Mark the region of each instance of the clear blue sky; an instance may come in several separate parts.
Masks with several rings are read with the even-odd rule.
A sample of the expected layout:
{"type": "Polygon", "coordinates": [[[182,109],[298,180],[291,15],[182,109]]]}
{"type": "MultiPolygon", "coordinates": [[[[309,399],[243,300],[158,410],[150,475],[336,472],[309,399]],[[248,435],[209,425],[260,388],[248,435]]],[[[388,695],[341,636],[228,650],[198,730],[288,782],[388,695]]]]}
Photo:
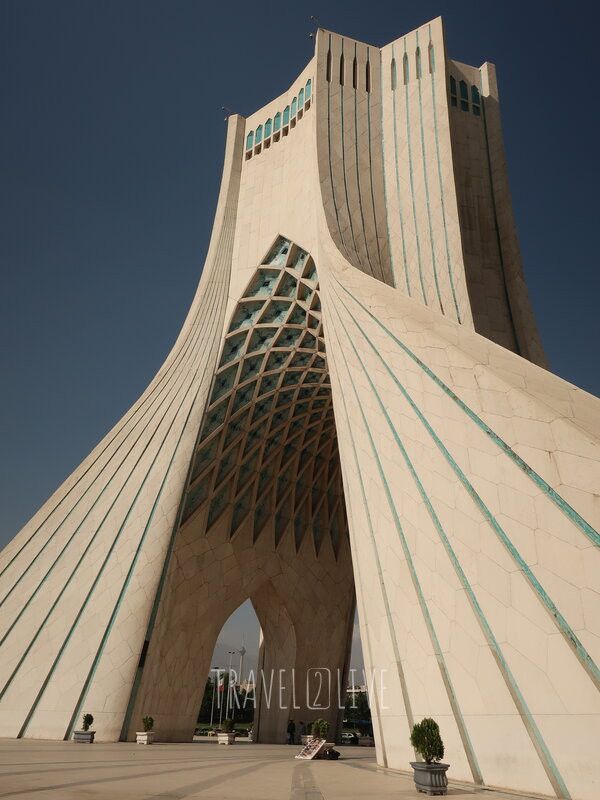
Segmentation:
{"type": "Polygon", "coordinates": [[[528,282],[543,340],[554,372],[600,395],[598,227],[598,107],[597,14],[592,3],[545,1],[360,2],[220,3],[180,0],[0,0],[0,81],[2,117],[0,128],[0,325],[2,390],[0,394],[0,546],[4,545],[140,394],[162,361],[180,327],[197,282],[209,237],[220,177],[225,128],[221,105],[247,115],[284,90],[312,55],[309,15],[315,14],[323,26],[380,46],[441,13],[445,18],[450,56],[474,65],[490,60],[497,64],[512,190],[528,282]]]}

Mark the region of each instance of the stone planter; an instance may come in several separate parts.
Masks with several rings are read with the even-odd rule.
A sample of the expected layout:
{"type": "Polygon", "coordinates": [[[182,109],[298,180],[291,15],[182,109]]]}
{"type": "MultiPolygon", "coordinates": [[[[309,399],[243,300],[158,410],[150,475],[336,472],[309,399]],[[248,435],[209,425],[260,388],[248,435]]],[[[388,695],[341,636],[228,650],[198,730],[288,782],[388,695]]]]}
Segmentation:
{"type": "Polygon", "coordinates": [[[89,731],[78,730],[73,731],[73,741],[77,743],[81,743],[90,744],[94,742],[95,731],[87,730],[89,731]]]}
{"type": "Polygon", "coordinates": [[[301,744],[305,746],[306,745],[312,741],[314,737],[311,735],[302,735],[300,738],[301,744]]]}
{"type": "Polygon", "coordinates": [[[137,744],[148,745],[153,744],[155,732],[151,730],[152,731],[136,732],[136,740],[137,744]]]}
{"type": "Polygon", "coordinates": [[[449,768],[449,764],[440,763],[410,762],[414,772],[414,780],[417,790],[428,795],[446,795],[448,783],[446,772],[449,768]]]}
{"type": "Polygon", "coordinates": [[[222,733],[217,733],[217,743],[225,745],[231,745],[235,744],[235,738],[236,734],[233,732],[226,733],[220,732],[222,733]]]}

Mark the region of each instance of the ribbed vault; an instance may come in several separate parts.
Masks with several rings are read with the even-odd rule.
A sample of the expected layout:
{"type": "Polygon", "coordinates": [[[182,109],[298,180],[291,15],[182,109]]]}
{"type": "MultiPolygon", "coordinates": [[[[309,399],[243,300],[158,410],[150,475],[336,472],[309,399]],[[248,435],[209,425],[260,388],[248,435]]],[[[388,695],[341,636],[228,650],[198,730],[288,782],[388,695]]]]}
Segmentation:
{"type": "Polygon", "coordinates": [[[207,532],[227,515],[230,536],[234,536],[244,523],[251,525],[254,542],[262,535],[272,535],[277,546],[286,534],[292,536],[297,551],[306,535],[311,535],[317,557],[324,541],[329,540],[336,556],[347,526],[323,328],[317,271],[313,259],[307,252],[280,236],[257,268],[235,310],[225,339],[195,453],[182,516],[183,526],[205,513],[207,532]]]}

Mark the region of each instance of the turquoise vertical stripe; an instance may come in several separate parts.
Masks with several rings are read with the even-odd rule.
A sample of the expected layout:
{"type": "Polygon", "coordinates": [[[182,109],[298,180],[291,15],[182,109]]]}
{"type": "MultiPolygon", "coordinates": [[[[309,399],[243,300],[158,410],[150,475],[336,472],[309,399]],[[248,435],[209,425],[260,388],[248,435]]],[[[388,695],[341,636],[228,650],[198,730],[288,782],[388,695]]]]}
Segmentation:
{"type": "MultiPolygon", "coordinates": [[[[422,89],[421,82],[423,79],[421,75],[417,74],[417,81],[419,104],[419,118],[420,134],[422,157],[421,161],[422,165],[429,235],[431,255],[431,261],[436,291],[441,312],[444,313],[444,307],[441,295],[438,277],[431,214],[429,190],[427,166],[427,157],[425,145],[425,141],[423,121],[422,94],[422,89]]],[[[417,29],[416,34],[417,49],[419,45],[419,33],[417,29]]]]}
{"type": "Polygon", "coordinates": [[[580,640],[556,606],[501,526],[477,492],[402,384],[372,343],[360,325],[340,298],[340,301],[353,320],[355,324],[425,428],[496,535],[514,561],[550,616],[567,644],[574,653],[582,666],[593,682],[597,689],[600,689],[600,671],[580,640]]]}
{"type": "MultiPolygon", "coordinates": [[[[415,231],[415,239],[417,251],[417,259],[420,284],[424,303],[428,305],[423,279],[420,240],[417,221],[415,197],[412,158],[412,150],[410,126],[410,108],[408,88],[409,80],[404,84],[405,92],[406,120],[406,128],[409,170],[410,187],[411,191],[412,213],[415,231]]],[[[404,54],[407,55],[406,48],[406,41],[404,38],[404,54]]]]}
{"type": "MultiPolygon", "coordinates": [[[[100,644],[72,715],[64,739],[70,738],[75,723],[80,714],[88,692],[124,598],[157,507],[184,433],[186,429],[202,385],[200,384],[194,396],[175,446],[164,477],[154,502],[147,522],[137,547],[126,577],[100,644]]],[[[159,584],[159,591],[161,591],[169,564],[175,535],[177,528],[173,529],[159,584]]],[[[220,275],[213,280],[213,285],[219,285],[222,291],[217,297],[222,307],[226,298],[229,285],[229,281],[219,284],[220,275]]],[[[226,252],[230,251],[233,245],[233,230],[228,230],[223,247],[226,252]]],[[[219,319],[215,316],[216,322],[208,339],[209,343],[219,328],[219,319]]],[[[192,469],[195,447],[191,450],[190,464],[188,470],[188,479],[192,469]]],[[[185,496],[184,490],[177,514],[179,521],[185,496]]],[[[204,341],[204,327],[199,335],[199,340],[204,341]]],[[[232,227],[226,218],[222,225],[232,227]]],[[[152,620],[155,615],[154,608],[151,616],[152,620]]],[[[158,603],[155,597],[155,606],[157,610],[158,603]]],[[[207,351],[206,347],[203,352],[201,358],[207,351]]],[[[207,401],[210,396],[209,390],[207,401]]]]}
{"type": "MultiPolygon", "coordinates": [[[[141,410],[148,403],[164,381],[170,378],[171,373],[177,366],[178,360],[184,358],[185,352],[189,346],[190,339],[189,334],[185,344],[180,345],[178,354],[165,370],[163,364],[154,379],[155,383],[151,390],[127,412],[125,416],[118,424],[117,428],[109,440],[80,476],[56,503],[23,544],[13,555],[0,571],[0,579],[23,551],[33,540],[41,530],[50,517],[62,504],[75,489],[120,434],[126,426],[141,410]],[[164,368],[164,373],[160,374],[164,368]]],[[[64,523],[78,504],[82,500],[125,441],[124,439],[117,447],[114,454],[109,458],[98,474],[80,496],[76,503],[71,507],[59,525],[59,527],[64,523]]],[[[138,425],[141,420],[135,423],[134,428],[138,425]]],[[[31,566],[33,562],[29,562],[27,569],[31,566]]],[[[142,418],[148,412],[144,411],[142,418]]]]}
{"type": "Polygon", "coordinates": [[[481,100],[481,109],[484,131],[484,135],[486,150],[486,157],[491,200],[500,268],[507,310],[512,327],[515,346],[519,353],[522,352],[518,338],[506,278],[506,274],[500,229],[498,215],[498,211],[494,186],[492,164],[486,116],[486,106],[485,99],[482,95],[481,100]]]}
{"type": "MultiPolygon", "coordinates": [[[[377,250],[380,273],[382,282],[386,282],[385,279],[384,266],[381,259],[381,254],[378,231],[377,218],[375,204],[375,196],[373,182],[372,155],[371,122],[371,94],[373,87],[372,85],[367,93],[367,119],[368,141],[369,168],[370,182],[371,201],[373,213],[373,221],[377,250]]],[[[370,52],[367,48],[367,63],[370,69],[370,52]]],[[[382,151],[382,169],[384,160],[382,151]]]]}
{"type": "MultiPolygon", "coordinates": [[[[341,245],[346,251],[346,256],[348,253],[348,249],[345,243],[341,230],[338,207],[333,177],[332,160],[332,151],[331,140],[332,136],[331,127],[331,80],[333,80],[333,64],[331,79],[327,84],[327,120],[328,142],[328,156],[330,183],[332,195],[333,206],[335,211],[339,237],[341,245]]],[[[328,54],[331,55],[331,33],[328,42],[328,54]]]]}
{"type": "MultiPolygon", "coordinates": [[[[456,313],[457,321],[461,323],[461,317],[456,295],[452,265],[449,246],[445,206],[445,202],[439,145],[437,111],[435,85],[435,69],[430,73],[432,96],[432,100],[434,123],[434,132],[436,152],[437,169],[440,191],[440,204],[443,224],[445,249],[448,269],[449,279],[453,301],[456,313]]],[[[443,64],[444,76],[445,78],[445,64],[443,64]]],[[[430,45],[432,44],[430,37],[430,45]]]]}
{"type": "MultiPolygon", "coordinates": [[[[477,760],[445,661],[443,654],[418,577],[410,551],[389,487],[382,465],[369,428],[367,420],[343,351],[340,346],[340,350],[349,378],[370,444],[372,452],[377,463],[378,470],[402,548],[428,632],[433,650],[455,719],[474,781],[481,784],[483,780],[477,760]]],[[[365,496],[365,507],[368,508],[367,502],[365,496]]]]}
{"type": "MultiPolygon", "coordinates": [[[[346,154],[344,128],[344,101],[345,79],[344,80],[344,85],[340,85],[340,124],[341,146],[341,152],[342,168],[346,206],[353,246],[353,251],[362,268],[362,260],[357,250],[351,211],[348,197],[348,193],[346,171],[346,154]]],[[[342,37],[341,42],[341,55],[344,56],[344,41],[342,37]]]]}
{"type": "MultiPolygon", "coordinates": [[[[105,567],[117,544],[149,475],[177,417],[177,410],[152,461],[140,486],[137,491],[124,519],[82,604],[69,631],[58,652],[50,669],[18,734],[18,739],[23,736],[60,660],[96,586],[99,582],[105,567]]],[[[45,625],[67,588],[100,529],[99,527],[78,562],[38,629],[34,637],[26,649],[12,674],[0,693],[0,700],[4,696],[45,625]]],[[[179,405],[181,408],[189,391],[189,387],[179,405]]],[[[110,512],[110,508],[100,524],[101,526],[110,512]]],[[[203,333],[199,333],[197,338],[200,342],[203,333]]],[[[143,453],[135,464],[143,457],[143,453]]]]}
{"type": "MultiPolygon", "coordinates": [[[[384,101],[385,83],[383,75],[382,51],[379,51],[380,79],[380,123],[382,142],[382,161],[383,179],[384,201],[386,232],[390,265],[392,276],[392,283],[395,287],[399,285],[399,281],[391,242],[390,229],[390,222],[387,179],[385,151],[386,144],[385,135],[384,110],[384,101]]],[[[393,100],[395,105],[395,96],[393,100]]]]}
{"type": "MultiPolygon", "coordinates": [[[[92,504],[73,532],[67,539],[54,560],[26,602],[21,602],[18,614],[0,640],[0,647],[27,609],[52,572],[54,568],[77,535],[87,519],[112,483],[119,470],[131,453],[136,445],[147,430],[151,422],[158,413],[160,407],[164,402],[164,398],[152,414],[112,473],[107,482],[97,495],[92,504]]],[[[61,529],[62,525],[83,499],[85,493],[83,493],[32,560],[27,567],[0,601],[0,608],[18,586],[20,582],[34,565],[61,529]]],[[[148,408],[129,432],[130,436],[140,423],[149,409],[148,408]]],[[[102,470],[106,467],[118,452],[121,447],[128,440],[124,440],[102,470]]],[[[164,389],[168,389],[171,379],[165,385],[164,389]]],[[[190,339],[190,343],[197,341],[197,337],[190,339]]],[[[158,424],[163,420],[165,411],[158,424]]],[[[156,399],[160,397],[161,391],[156,399]]]]}
{"type": "Polygon", "coordinates": [[[414,716],[412,710],[398,644],[392,618],[392,613],[386,588],[380,559],[370,513],[359,461],[345,398],[342,392],[342,400],[352,448],[356,470],[361,490],[361,495],[367,519],[370,540],[376,565],[380,590],[385,608],[389,635],[391,640],[408,723],[410,733],[414,724],[414,716]]]}
{"type": "MultiPolygon", "coordinates": [[[[58,604],[70,585],[79,568],[96,539],[111,511],[126,487],[129,477],[140,462],[151,443],[156,430],[133,466],[127,479],[119,491],[78,560],[54,601],[52,603],[46,615],[38,627],[35,633],[0,692],[0,701],[2,700],[19,671],[58,604]]],[[[4,642],[14,627],[32,598],[30,599],[6,633],[0,644],[4,642]]],[[[169,403],[169,408],[174,404],[175,398],[169,403]]],[[[165,412],[163,420],[168,412],[165,412]]]]}
{"type": "MultiPolygon", "coordinates": [[[[355,143],[356,175],[357,186],[359,206],[361,218],[363,239],[364,241],[365,251],[369,265],[370,270],[372,275],[374,275],[366,235],[366,231],[364,219],[364,214],[362,202],[362,196],[359,165],[359,136],[358,125],[357,102],[357,92],[355,88],[354,93],[354,121],[355,143]]],[[[354,58],[357,58],[357,45],[355,42],[354,49],[354,58]]]]}
{"type": "MultiPolygon", "coordinates": [[[[432,504],[384,405],[376,388],[371,379],[347,329],[338,313],[338,317],[375,397],[402,455],[404,461],[416,485],[458,578],[465,592],[507,687],[528,732],[550,782],[559,797],[569,798],[570,796],[563,779],[520,690],[473,590],[450,543],[432,504]]],[[[372,349],[377,352],[370,340],[348,309],[342,302],[352,320],[372,349]]],[[[420,412],[416,405],[411,403],[413,409],[422,421],[420,412]]],[[[397,382],[400,389],[404,392],[403,387],[397,382]]],[[[389,374],[394,374],[388,369],[389,374]]]]}
{"type": "MultiPolygon", "coordinates": [[[[400,231],[402,246],[403,261],[406,285],[408,295],[411,296],[411,290],[408,267],[406,250],[406,246],[402,208],[402,199],[400,190],[399,175],[397,124],[396,96],[398,84],[396,79],[396,89],[392,89],[393,117],[393,131],[394,143],[395,165],[396,191],[399,211],[400,231]]],[[[392,45],[392,57],[395,61],[395,54],[394,45],[392,45]]],[[[398,71],[398,64],[396,61],[396,68],[398,71]]]]}
{"type": "Polygon", "coordinates": [[[594,545],[600,546],[600,533],[591,525],[558,493],[504,441],[474,412],[415,354],[382,323],[374,316],[366,306],[362,303],[336,279],[340,288],[356,302],[365,312],[425,373],[447,396],[451,398],[474,423],[525,473],[594,545]]]}

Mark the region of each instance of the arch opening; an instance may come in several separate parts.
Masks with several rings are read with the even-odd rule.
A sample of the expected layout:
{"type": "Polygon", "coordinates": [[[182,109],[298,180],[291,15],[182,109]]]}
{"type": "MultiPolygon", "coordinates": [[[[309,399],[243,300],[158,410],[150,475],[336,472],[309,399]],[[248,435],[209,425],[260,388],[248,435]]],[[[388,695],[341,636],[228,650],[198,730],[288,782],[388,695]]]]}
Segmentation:
{"type": "Polygon", "coordinates": [[[262,641],[262,629],[252,602],[248,599],[239,606],[223,624],[214,647],[198,717],[196,733],[202,735],[222,726],[224,720],[230,718],[245,732],[252,727],[254,719],[254,689],[259,651],[262,641]]]}
{"type": "Polygon", "coordinates": [[[317,716],[329,718],[332,734],[341,727],[354,620],[354,585],[340,463],[324,334],[317,267],[308,252],[279,235],[251,278],[232,313],[213,380],[190,469],[169,574],[138,695],[134,717],[147,713],[161,719],[161,736],[168,740],[190,740],[219,632],[228,616],[249,597],[255,609],[264,635],[257,668],[264,672],[257,684],[254,728],[257,742],[284,742],[289,715],[307,724],[317,716]],[[183,674],[164,675],[164,663],[187,664],[183,674]],[[323,683],[322,669],[328,671],[328,696],[315,699],[323,683]]]}

